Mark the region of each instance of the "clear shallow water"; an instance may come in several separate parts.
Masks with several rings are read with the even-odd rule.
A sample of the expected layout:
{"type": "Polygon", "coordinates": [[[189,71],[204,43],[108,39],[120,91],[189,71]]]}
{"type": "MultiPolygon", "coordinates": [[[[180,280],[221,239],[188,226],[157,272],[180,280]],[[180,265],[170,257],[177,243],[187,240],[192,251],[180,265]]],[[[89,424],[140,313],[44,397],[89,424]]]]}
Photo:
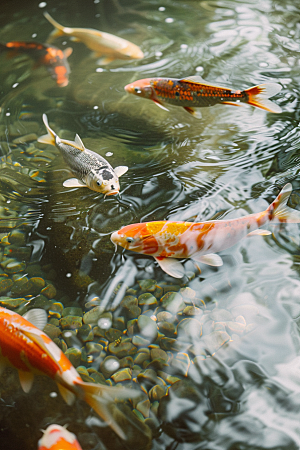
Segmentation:
{"type": "MultiPolygon", "coordinates": [[[[37,68],[24,56],[10,59],[1,54],[0,195],[1,233],[18,226],[28,231],[28,244],[35,243],[34,261],[52,265],[57,273],[56,284],[61,293],[69,296],[68,300],[82,307],[91,298],[99,295],[108,309],[118,304],[112,292],[123,279],[129,287],[146,278],[175,283],[147,258],[127,253],[115,255],[109,234],[123,225],[134,222],[165,219],[184,220],[197,216],[197,220],[236,217],[265,209],[286,182],[292,182],[294,188],[290,204],[299,209],[299,113],[299,9],[293,2],[147,1],[101,2],[48,2],[44,9],[38,3],[4,2],[0,8],[0,41],[35,39],[43,43],[52,29],[41,13],[46,10],[63,25],[98,28],[128,39],[140,45],[146,57],[140,61],[117,61],[103,68],[90,56],[85,47],[62,38],[55,42],[60,48],[73,46],[74,51],[69,60],[72,71],[68,88],[57,88],[43,67],[37,68]],[[282,90],[275,100],[284,110],[280,116],[249,107],[214,106],[203,110],[201,120],[194,119],[180,108],[170,107],[170,113],[158,109],[154,103],[125,94],[123,87],[133,80],[153,76],[182,77],[197,73],[209,81],[241,89],[267,81],[281,83],[282,90]],[[87,147],[107,157],[112,166],[129,165],[129,170],[121,179],[121,200],[103,197],[91,191],[69,190],[62,187],[62,180],[68,177],[65,164],[54,146],[41,154],[34,141],[19,143],[17,139],[30,133],[45,134],[41,113],[46,113],[56,133],[70,140],[78,132],[87,147]]],[[[296,449],[300,447],[299,410],[300,369],[299,364],[299,225],[272,227],[273,236],[247,239],[221,254],[225,264],[219,270],[203,266],[200,277],[191,261],[185,263],[186,269],[196,273],[196,277],[187,284],[208,307],[230,311],[245,305],[242,316],[254,326],[241,336],[235,333],[232,339],[211,357],[191,365],[185,389],[160,406],[160,423],[164,431],[156,433],[151,445],[153,449],[207,449],[211,450],[296,449]]],[[[18,386],[13,373],[1,379],[1,428],[7,449],[21,448],[15,432],[24,437],[23,448],[34,449],[41,429],[49,422],[69,423],[72,431],[78,431],[83,448],[107,448],[107,435],[103,439],[102,429],[83,420],[82,404],[71,411],[61,399],[49,400],[49,389],[45,381],[37,381],[33,392],[27,396],[9,385],[18,386]],[[27,415],[25,407],[34,400],[27,415]]],[[[127,448],[114,440],[112,448],[127,448]]]]}

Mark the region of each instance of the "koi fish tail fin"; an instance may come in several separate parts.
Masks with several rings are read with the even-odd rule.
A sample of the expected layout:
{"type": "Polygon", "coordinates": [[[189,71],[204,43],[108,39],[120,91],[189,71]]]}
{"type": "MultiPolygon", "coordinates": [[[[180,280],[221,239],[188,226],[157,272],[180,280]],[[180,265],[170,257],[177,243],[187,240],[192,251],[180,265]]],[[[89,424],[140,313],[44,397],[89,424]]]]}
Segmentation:
{"type": "Polygon", "coordinates": [[[49,13],[45,12],[44,13],[44,17],[54,26],[54,30],[52,31],[47,39],[48,44],[58,37],[62,36],[65,34],[63,30],[64,30],[64,27],[54,20],[49,13]]]}
{"type": "Polygon", "coordinates": [[[94,410],[113,430],[121,439],[126,440],[126,436],[125,433],[119,424],[124,422],[124,429],[128,428],[128,420],[118,408],[114,401],[115,400],[125,400],[129,398],[134,398],[140,395],[140,391],[121,387],[107,386],[99,384],[87,383],[83,382],[80,386],[83,392],[82,399],[86,401],[94,410]],[[116,419],[116,418],[118,419],[118,424],[116,419]]]}
{"type": "Polygon", "coordinates": [[[46,144],[54,145],[55,146],[56,139],[56,135],[54,131],[50,128],[46,114],[43,114],[43,121],[47,130],[48,133],[38,138],[38,142],[46,144]]]}
{"type": "Polygon", "coordinates": [[[276,104],[268,99],[273,96],[280,92],[281,88],[280,84],[274,83],[268,83],[264,84],[261,84],[245,90],[248,96],[247,103],[253,106],[275,113],[281,113],[282,109],[276,104]]]}
{"type": "Polygon", "coordinates": [[[270,205],[267,210],[269,214],[269,218],[272,222],[283,223],[287,222],[288,223],[300,223],[300,211],[291,208],[287,206],[287,202],[292,192],[292,187],[291,183],[287,183],[283,188],[280,193],[277,197],[270,205]]]}

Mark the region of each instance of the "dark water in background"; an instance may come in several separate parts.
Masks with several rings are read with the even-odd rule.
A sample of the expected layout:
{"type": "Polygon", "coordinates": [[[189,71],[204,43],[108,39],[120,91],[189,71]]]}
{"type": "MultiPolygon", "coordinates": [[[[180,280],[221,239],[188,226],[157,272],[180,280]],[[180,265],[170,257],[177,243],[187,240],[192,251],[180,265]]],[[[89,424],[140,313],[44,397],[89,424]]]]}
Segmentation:
{"type": "MultiPolygon", "coordinates": [[[[148,277],[172,282],[149,258],[115,255],[109,234],[123,225],[134,222],[165,219],[184,220],[196,215],[200,221],[218,217],[232,218],[265,209],[286,182],[292,182],[294,189],[290,204],[296,208],[299,203],[299,95],[300,9],[294,1],[174,1],[142,0],[59,1],[52,0],[43,8],[40,2],[2,1],[0,8],[0,41],[21,40],[45,41],[52,28],[41,13],[46,10],[59,22],[66,26],[91,27],[119,35],[141,46],[146,58],[140,61],[117,61],[105,67],[97,64],[83,45],[60,38],[55,43],[61,48],[71,46],[75,49],[69,60],[72,71],[68,87],[58,89],[43,67],[35,68],[25,56],[8,60],[0,54],[1,104],[0,135],[0,226],[3,231],[20,224],[28,230],[31,240],[39,243],[36,258],[55,267],[59,289],[66,292],[79,306],[97,294],[111,305],[107,290],[123,277],[124,261],[130,261],[140,269],[136,278],[148,277]],[[283,109],[283,114],[277,115],[249,107],[240,108],[222,105],[204,109],[201,120],[195,119],[179,108],[171,107],[168,114],[149,101],[126,95],[122,87],[136,79],[154,76],[170,76],[178,78],[197,73],[209,81],[242,89],[268,81],[281,83],[282,90],[275,100],[283,109]],[[18,137],[35,131],[38,136],[45,132],[41,117],[46,112],[56,132],[71,140],[77,132],[87,147],[107,157],[112,166],[129,165],[129,170],[121,179],[121,203],[115,197],[105,198],[91,191],[64,189],[61,180],[68,177],[62,158],[54,148],[41,158],[33,153],[33,144],[12,142],[18,137]]],[[[202,397],[192,415],[190,430],[199,437],[191,442],[175,443],[182,440],[180,420],[153,442],[154,449],[207,449],[211,450],[274,449],[298,449],[300,445],[299,278],[299,225],[272,227],[273,236],[248,239],[222,253],[225,265],[217,270],[207,267],[187,285],[197,292],[197,296],[228,310],[243,303],[258,307],[259,314],[254,331],[221,350],[202,367],[201,381],[194,375],[202,397]]],[[[18,448],[11,435],[27,426],[26,418],[16,410],[11,421],[12,430],[5,431],[7,449],[18,448]]],[[[189,417],[183,404],[178,406],[178,417],[189,417]]],[[[193,264],[188,261],[184,267],[195,271],[193,264]]],[[[4,414],[14,406],[5,404],[4,414]]]]}

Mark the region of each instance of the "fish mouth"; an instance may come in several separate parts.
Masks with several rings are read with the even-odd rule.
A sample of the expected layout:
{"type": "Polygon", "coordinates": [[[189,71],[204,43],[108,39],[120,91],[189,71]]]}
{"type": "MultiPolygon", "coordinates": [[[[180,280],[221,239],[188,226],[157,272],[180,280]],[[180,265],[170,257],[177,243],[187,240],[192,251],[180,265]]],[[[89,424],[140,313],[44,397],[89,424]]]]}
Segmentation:
{"type": "Polygon", "coordinates": [[[125,86],[124,89],[127,93],[131,93],[133,88],[134,87],[130,84],[129,84],[125,86]]]}
{"type": "Polygon", "coordinates": [[[105,194],[105,195],[110,196],[111,195],[115,195],[119,193],[119,191],[117,190],[113,191],[111,191],[105,194]]]}

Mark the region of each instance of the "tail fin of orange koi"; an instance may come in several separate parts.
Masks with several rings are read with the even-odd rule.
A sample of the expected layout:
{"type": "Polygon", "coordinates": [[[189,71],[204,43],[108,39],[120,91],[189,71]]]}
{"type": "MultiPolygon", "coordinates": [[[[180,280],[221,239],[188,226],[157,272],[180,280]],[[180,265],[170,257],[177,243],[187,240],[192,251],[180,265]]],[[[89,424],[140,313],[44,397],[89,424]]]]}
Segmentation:
{"type": "MultiPolygon", "coordinates": [[[[117,407],[114,403],[114,399],[122,400],[139,396],[140,392],[136,390],[103,385],[84,382],[80,385],[83,391],[83,395],[82,397],[94,410],[114,431],[118,436],[124,440],[126,440],[126,436],[124,432],[113,416],[114,409],[116,411],[117,407]]],[[[118,415],[122,415],[121,411],[118,410],[118,415]]],[[[127,421],[124,415],[125,422],[127,421]]]]}
{"type": "Polygon", "coordinates": [[[54,29],[50,34],[47,40],[48,43],[52,42],[55,39],[65,34],[64,32],[64,28],[65,28],[52,18],[50,14],[46,12],[44,12],[44,16],[54,27],[54,29]]]}
{"type": "Polygon", "coordinates": [[[38,142],[46,144],[54,145],[55,147],[55,142],[56,136],[55,132],[50,128],[46,114],[43,114],[43,121],[47,130],[48,133],[38,138],[38,142]]]}
{"type": "Polygon", "coordinates": [[[286,184],[277,197],[270,205],[267,210],[269,213],[270,220],[274,222],[289,223],[300,223],[300,211],[291,208],[287,206],[287,202],[292,192],[292,187],[291,183],[286,184]]]}
{"type": "Polygon", "coordinates": [[[253,106],[275,113],[281,113],[282,109],[276,104],[268,99],[273,96],[280,92],[281,88],[280,84],[274,83],[267,83],[265,84],[261,84],[245,90],[248,96],[248,100],[247,103],[253,106]]]}

